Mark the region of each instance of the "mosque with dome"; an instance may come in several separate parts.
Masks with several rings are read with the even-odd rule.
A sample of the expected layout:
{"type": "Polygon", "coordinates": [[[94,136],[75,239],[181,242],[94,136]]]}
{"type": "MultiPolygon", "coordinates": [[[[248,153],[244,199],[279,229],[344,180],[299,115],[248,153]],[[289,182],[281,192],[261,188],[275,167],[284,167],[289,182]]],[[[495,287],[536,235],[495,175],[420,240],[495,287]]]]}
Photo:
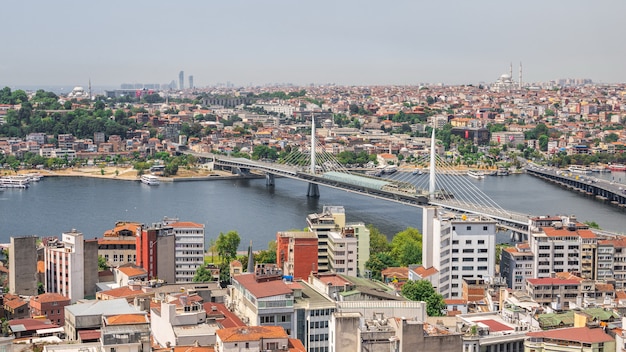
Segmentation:
{"type": "Polygon", "coordinates": [[[520,62],[519,75],[519,81],[515,82],[512,77],[512,64],[511,64],[509,73],[502,74],[491,86],[490,84],[490,90],[496,92],[505,92],[514,90],[521,89],[522,85],[522,66],[520,62]]]}

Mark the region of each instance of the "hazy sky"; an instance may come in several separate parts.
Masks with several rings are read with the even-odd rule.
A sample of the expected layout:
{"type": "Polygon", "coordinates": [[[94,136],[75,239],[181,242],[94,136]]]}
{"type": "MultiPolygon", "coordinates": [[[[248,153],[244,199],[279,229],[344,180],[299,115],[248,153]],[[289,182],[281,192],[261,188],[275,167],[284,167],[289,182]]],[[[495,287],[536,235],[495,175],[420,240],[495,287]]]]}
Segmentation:
{"type": "Polygon", "coordinates": [[[551,0],[493,1],[469,0],[315,1],[280,0],[166,1],[158,0],[60,1],[5,0],[2,4],[2,49],[0,53],[0,86],[51,85],[86,86],[89,78],[94,86],[117,86],[121,83],[166,83],[178,79],[179,70],[184,70],[186,76],[193,75],[197,87],[229,81],[237,85],[276,83],[357,85],[438,83],[459,84],[491,82],[509,70],[509,64],[513,62],[513,77],[517,79],[519,61],[524,65],[524,82],[534,82],[565,78],[590,78],[598,82],[626,82],[626,28],[624,24],[626,1],[551,0]]]}

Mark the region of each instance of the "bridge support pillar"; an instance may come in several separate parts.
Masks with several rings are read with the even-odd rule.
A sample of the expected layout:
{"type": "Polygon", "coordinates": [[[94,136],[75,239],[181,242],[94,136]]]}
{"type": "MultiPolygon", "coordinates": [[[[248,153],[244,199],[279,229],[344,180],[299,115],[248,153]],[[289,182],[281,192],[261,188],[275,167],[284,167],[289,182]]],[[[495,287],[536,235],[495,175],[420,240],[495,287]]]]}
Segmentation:
{"type": "Polygon", "coordinates": [[[317,184],[313,183],[309,183],[308,187],[307,196],[308,197],[318,198],[320,197],[319,188],[317,184]]]}
{"type": "Polygon", "coordinates": [[[265,176],[266,182],[266,186],[268,186],[272,187],[275,185],[275,181],[274,174],[268,173],[267,172],[265,176]]]}

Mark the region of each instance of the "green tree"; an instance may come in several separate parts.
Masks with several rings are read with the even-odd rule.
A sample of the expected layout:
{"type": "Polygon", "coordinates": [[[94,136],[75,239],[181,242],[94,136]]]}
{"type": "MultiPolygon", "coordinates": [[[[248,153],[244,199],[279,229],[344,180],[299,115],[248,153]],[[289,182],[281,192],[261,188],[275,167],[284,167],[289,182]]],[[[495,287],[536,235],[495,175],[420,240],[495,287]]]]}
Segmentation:
{"type": "Polygon", "coordinates": [[[428,316],[443,316],[443,311],[446,307],[446,305],[442,295],[435,291],[431,283],[427,280],[420,280],[416,281],[408,281],[402,286],[401,295],[408,299],[414,301],[424,301],[427,305],[427,312],[428,316]]]}
{"type": "Polygon", "coordinates": [[[416,228],[408,228],[407,229],[396,234],[392,240],[391,245],[391,254],[398,262],[402,266],[407,266],[411,264],[420,264],[422,259],[422,235],[416,228]]]}
{"type": "Polygon", "coordinates": [[[206,268],[206,266],[202,265],[197,269],[195,274],[192,280],[194,282],[209,282],[213,280],[211,271],[206,268]]]}
{"type": "Polygon", "coordinates": [[[216,244],[217,251],[223,263],[229,263],[232,259],[236,258],[237,252],[238,247],[240,243],[240,238],[239,234],[235,231],[230,231],[225,234],[221,232],[217,239],[216,244]]]}
{"type": "Polygon", "coordinates": [[[259,251],[254,255],[254,259],[256,263],[276,263],[277,258],[276,256],[277,250],[277,246],[276,241],[271,240],[268,244],[268,249],[259,251]]]}
{"type": "Polygon", "coordinates": [[[600,228],[599,224],[594,221],[584,221],[586,222],[583,222],[591,228],[596,229],[600,229],[600,228]]]}
{"type": "Polygon", "coordinates": [[[387,236],[381,233],[372,223],[366,226],[370,232],[370,253],[380,253],[387,252],[391,250],[391,246],[388,241],[387,236]]]}
{"type": "Polygon", "coordinates": [[[389,267],[395,267],[400,265],[393,256],[388,252],[380,252],[371,254],[369,259],[364,266],[371,272],[371,278],[375,280],[382,280],[381,271],[389,267]]]}
{"type": "Polygon", "coordinates": [[[98,255],[98,267],[99,271],[107,270],[109,267],[105,259],[102,255],[98,255]]]}

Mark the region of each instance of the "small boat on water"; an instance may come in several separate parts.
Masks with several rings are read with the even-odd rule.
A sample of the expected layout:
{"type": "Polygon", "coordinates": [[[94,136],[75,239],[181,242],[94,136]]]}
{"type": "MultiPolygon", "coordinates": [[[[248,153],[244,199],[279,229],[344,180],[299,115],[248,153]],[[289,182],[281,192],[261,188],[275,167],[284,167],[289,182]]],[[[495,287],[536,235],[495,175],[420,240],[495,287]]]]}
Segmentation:
{"type": "Polygon", "coordinates": [[[501,167],[497,169],[496,174],[498,176],[508,176],[510,174],[509,169],[504,167],[501,167]]]}
{"type": "Polygon", "coordinates": [[[467,173],[467,175],[473,178],[478,179],[483,179],[485,176],[484,172],[476,170],[469,170],[467,173]]]}
{"type": "Polygon", "coordinates": [[[607,167],[612,171],[626,171],[626,165],[622,164],[612,164],[607,167]]]}
{"type": "Polygon", "coordinates": [[[160,181],[158,176],[152,175],[142,175],[140,179],[143,184],[150,185],[150,186],[159,185],[160,181]]]}

